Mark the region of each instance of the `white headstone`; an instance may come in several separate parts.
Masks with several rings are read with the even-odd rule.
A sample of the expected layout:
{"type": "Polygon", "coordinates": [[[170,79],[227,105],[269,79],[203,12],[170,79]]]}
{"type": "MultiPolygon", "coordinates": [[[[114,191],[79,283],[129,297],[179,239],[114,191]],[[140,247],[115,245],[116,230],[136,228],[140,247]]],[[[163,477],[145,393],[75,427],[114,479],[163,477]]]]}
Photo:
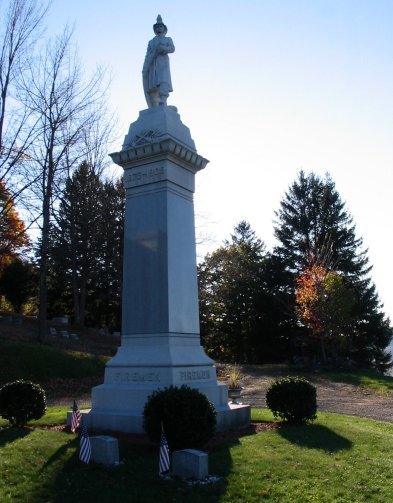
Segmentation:
{"type": "Polygon", "coordinates": [[[198,480],[205,479],[208,475],[208,454],[202,451],[193,449],[186,449],[182,450],[176,451],[172,453],[172,472],[173,476],[182,478],[198,480]]]}
{"type": "Polygon", "coordinates": [[[102,464],[108,465],[119,464],[119,455],[118,440],[112,436],[104,435],[90,437],[91,447],[91,461],[102,464]]]}

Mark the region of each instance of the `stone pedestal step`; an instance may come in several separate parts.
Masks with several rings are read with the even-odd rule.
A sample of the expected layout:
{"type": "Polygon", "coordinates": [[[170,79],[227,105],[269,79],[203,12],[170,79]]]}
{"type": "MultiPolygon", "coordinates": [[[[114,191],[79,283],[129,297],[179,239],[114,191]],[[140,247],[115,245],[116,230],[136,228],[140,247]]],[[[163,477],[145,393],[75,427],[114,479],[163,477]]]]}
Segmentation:
{"type": "MultiPolygon", "coordinates": [[[[96,433],[103,432],[118,432],[144,434],[143,423],[143,414],[130,411],[126,411],[120,412],[118,409],[96,410],[87,409],[82,411],[83,416],[83,420],[89,431],[96,433]]],[[[218,432],[247,427],[250,423],[250,417],[251,409],[249,405],[237,404],[230,404],[223,406],[217,409],[217,424],[216,429],[218,432]]],[[[67,414],[67,424],[71,425],[71,410],[67,414]]]]}

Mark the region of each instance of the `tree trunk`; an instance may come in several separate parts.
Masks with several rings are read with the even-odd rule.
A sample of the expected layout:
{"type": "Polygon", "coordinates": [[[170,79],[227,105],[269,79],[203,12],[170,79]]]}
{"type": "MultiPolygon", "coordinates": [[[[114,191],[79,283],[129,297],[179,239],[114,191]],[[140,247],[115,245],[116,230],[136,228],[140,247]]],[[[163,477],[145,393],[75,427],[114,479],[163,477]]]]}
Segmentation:
{"type": "Polygon", "coordinates": [[[45,342],[47,337],[47,278],[48,256],[50,222],[50,195],[46,192],[43,203],[43,216],[42,235],[40,251],[40,263],[39,286],[39,327],[38,340],[41,342],[45,342]]]}
{"type": "Polygon", "coordinates": [[[81,325],[80,300],[80,294],[78,284],[77,263],[76,256],[75,217],[74,208],[74,204],[75,204],[73,191],[71,192],[70,207],[70,243],[71,247],[70,251],[71,255],[72,279],[73,306],[74,319],[74,323],[79,326],[81,325]]]}
{"type": "Polygon", "coordinates": [[[40,255],[40,269],[39,292],[39,328],[38,341],[45,342],[47,338],[47,281],[48,259],[50,232],[50,206],[52,195],[55,167],[53,161],[53,150],[54,140],[52,135],[50,146],[48,149],[48,155],[46,161],[46,167],[44,167],[42,177],[43,196],[42,217],[42,231],[40,255]]]}
{"type": "Polygon", "coordinates": [[[82,327],[86,326],[85,325],[85,316],[86,306],[87,284],[87,280],[86,273],[84,270],[82,273],[81,283],[80,294],[80,322],[82,327]]]}
{"type": "Polygon", "coordinates": [[[72,281],[73,303],[74,323],[79,326],[81,324],[80,319],[79,298],[79,293],[77,279],[77,275],[73,265],[72,277],[72,281]]]}
{"type": "Polygon", "coordinates": [[[327,361],[326,355],[325,342],[324,337],[322,334],[320,337],[320,345],[321,355],[322,363],[324,363],[324,365],[327,361]]]}

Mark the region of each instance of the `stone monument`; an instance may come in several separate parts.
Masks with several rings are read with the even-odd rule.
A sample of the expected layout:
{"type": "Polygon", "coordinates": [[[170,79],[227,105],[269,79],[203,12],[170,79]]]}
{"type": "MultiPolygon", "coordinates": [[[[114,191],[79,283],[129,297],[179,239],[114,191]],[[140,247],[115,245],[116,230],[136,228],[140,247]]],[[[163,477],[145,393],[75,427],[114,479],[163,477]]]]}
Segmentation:
{"type": "Polygon", "coordinates": [[[167,106],[167,98],[172,88],[168,56],[175,48],[159,15],[153,27],[156,37],[149,42],[143,70],[143,83],[148,109],[141,111],[137,120],[131,124],[120,152],[111,154],[113,161],[123,167],[126,192],[121,345],[116,354],[106,365],[104,384],[92,389],[92,408],[86,418],[91,429],[143,433],[143,409],[148,396],[158,388],[186,385],[198,389],[208,397],[217,410],[217,428],[221,430],[248,425],[250,417],[249,405],[228,405],[227,385],[218,382],[214,363],[205,353],[200,343],[193,195],[195,174],[209,162],[198,154],[189,130],[182,122],[175,106],[167,106]]]}

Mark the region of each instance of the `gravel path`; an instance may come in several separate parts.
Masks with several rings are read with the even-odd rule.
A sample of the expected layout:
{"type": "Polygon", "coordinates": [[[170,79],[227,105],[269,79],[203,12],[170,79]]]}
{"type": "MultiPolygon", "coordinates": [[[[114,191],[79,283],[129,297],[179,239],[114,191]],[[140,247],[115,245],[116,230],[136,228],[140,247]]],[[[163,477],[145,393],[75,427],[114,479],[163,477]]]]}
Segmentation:
{"type": "MultiPolygon", "coordinates": [[[[360,387],[348,384],[336,383],[311,375],[306,378],[317,387],[317,394],[318,410],[322,412],[338,413],[374,419],[393,423],[393,393],[381,394],[371,393],[360,387]]],[[[282,375],[276,367],[271,370],[250,366],[243,366],[241,383],[244,388],[241,401],[255,407],[266,407],[265,400],[266,391],[273,378],[282,375]]],[[[91,394],[89,385],[87,392],[77,393],[79,407],[90,407],[91,394]]],[[[61,397],[63,398],[48,399],[48,405],[72,405],[74,397],[61,397]]],[[[225,372],[224,366],[218,365],[218,374],[224,376],[225,372]]],[[[288,375],[286,370],[283,375],[288,375]]]]}
{"type": "MultiPolygon", "coordinates": [[[[338,413],[374,419],[389,422],[393,422],[393,394],[389,393],[385,394],[377,394],[368,392],[361,387],[348,384],[336,383],[319,378],[314,378],[310,377],[307,379],[317,387],[317,396],[318,410],[322,412],[338,413]]],[[[277,375],[258,375],[258,373],[248,369],[249,370],[242,380],[244,388],[242,395],[242,401],[256,407],[265,407],[265,399],[266,391],[271,381],[277,375]]]]}

